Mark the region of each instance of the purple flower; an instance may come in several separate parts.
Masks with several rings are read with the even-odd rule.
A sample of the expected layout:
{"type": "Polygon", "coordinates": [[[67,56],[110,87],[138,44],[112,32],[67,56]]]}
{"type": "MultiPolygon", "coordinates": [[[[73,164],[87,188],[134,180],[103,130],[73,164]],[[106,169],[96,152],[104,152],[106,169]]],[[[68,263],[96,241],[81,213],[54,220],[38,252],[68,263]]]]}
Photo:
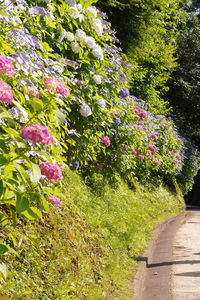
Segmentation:
{"type": "Polygon", "coordinates": [[[100,165],[98,165],[97,168],[102,171],[103,169],[104,168],[100,165]]]}
{"type": "Polygon", "coordinates": [[[136,114],[140,113],[141,109],[140,107],[135,107],[134,109],[136,114]]]}
{"type": "Polygon", "coordinates": [[[142,155],[138,155],[138,158],[143,160],[144,158],[144,156],[142,155]]]}
{"type": "Polygon", "coordinates": [[[125,98],[129,96],[129,94],[130,94],[128,89],[124,88],[123,87],[119,93],[119,96],[123,98],[125,98]]]}
{"type": "Polygon", "coordinates": [[[60,199],[57,197],[52,195],[48,198],[48,202],[58,207],[60,206],[60,199]]]}
{"type": "Polygon", "coordinates": [[[113,125],[115,126],[117,126],[121,123],[120,119],[120,116],[118,115],[114,115],[117,116],[113,118],[113,123],[114,121],[113,125]]]}
{"type": "Polygon", "coordinates": [[[142,112],[138,115],[141,116],[139,117],[146,118],[146,113],[145,112],[142,112]]]}
{"type": "Polygon", "coordinates": [[[79,161],[75,161],[73,165],[73,166],[70,167],[71,170],[77,170],[78,169],[80,164],[79,165],[79,161]]]}

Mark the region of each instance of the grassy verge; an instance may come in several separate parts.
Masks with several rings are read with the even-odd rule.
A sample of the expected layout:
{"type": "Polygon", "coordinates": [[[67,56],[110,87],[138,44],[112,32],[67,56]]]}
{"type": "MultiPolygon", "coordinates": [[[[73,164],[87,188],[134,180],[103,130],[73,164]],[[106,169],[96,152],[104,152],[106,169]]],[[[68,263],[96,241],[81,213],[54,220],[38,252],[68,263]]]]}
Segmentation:
{"type": "Polygon", "coordinates": [[[135,190],[131,190],[124,181],[119,178],[118,183],[113,187],[106,185],[100,176],[93,181],[93,188],[89,188],[81,182],[80,177],[69,170],[65,171],[65,187],[64,191],[66,198],[59,209],[52,206],[50,214],[44,214],[42,221],[24,223],[23,219],[18,224],[16,237],[18,243],[17,247],[19,255],[14,257],[10,255],[6,257],[9,268],[8,278],[1,282],[0,299],[7,299],[86,299],[91,300],[100,299],[122,299],[129,298],[126,292],[137,263],[136,259],[142,252],[146,246],[150,233],[155,226],[169,215],[177,214],[184,209],[184,203],[182,197],[171,192],[166,188],[162,186],[154,190],[149,191],[139,185],[135,185],[135,190]]]}

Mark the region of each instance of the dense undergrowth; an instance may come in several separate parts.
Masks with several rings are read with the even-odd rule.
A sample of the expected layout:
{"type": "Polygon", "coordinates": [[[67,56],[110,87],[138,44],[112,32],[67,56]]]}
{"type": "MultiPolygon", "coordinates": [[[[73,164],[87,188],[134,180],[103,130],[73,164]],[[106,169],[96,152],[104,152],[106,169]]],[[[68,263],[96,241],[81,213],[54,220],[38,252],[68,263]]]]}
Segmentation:
{"type": "Polygon", "coordinates": [[[9,262],[9,274],[6,281],[2,282],[1,299],[122,299],[128,299],[129,281],[133,278],[137,259],[141,254],[146,245],[150,232],[158,223],[169,215],[180,213],[184,208],[184,202],[181,196],[165,187],[160,187],[149,191],[136,183],[135,190],[129,188],[126,183],[118,177],[118,182],[112,187],[106,183],[102,176],[93,180],[93,190],[82,183],[79,176],[68,169],[65,174],[64,186],[66,198],[62,202],[61,207],[52,209],[50,214],[45,214],[42,221],[29,222],[24,224],[24,220],[20,220],[15,235],[19,251],[17,256],[10,255],[6,257],[9,262]]]}

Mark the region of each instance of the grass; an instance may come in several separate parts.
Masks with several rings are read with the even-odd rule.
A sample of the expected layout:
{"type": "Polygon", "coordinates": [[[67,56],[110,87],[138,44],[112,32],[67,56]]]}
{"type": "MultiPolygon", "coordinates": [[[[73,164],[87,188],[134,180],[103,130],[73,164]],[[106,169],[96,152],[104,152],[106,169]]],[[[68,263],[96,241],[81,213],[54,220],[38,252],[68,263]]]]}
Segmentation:
{"type": "Polygon", "coordinates": [[[122,179],[118,178],[118,184],[112,187],[105,183],[101,175],[92,180],[92,188],[85,185],[78,175],[67,169],[65,175],[63,192],[66,196],[60,208],[51,207],[51,214],[43,214],[43,220],[32,222],[20,221],[16,229],[17,246],[18,256],[5,256],[9,269],[7,280],[1,280],[0,299],[46,299],[61,299],[116,300],[132,299],[127,292],[137,265],[137,257],[141,255],[147,245],[148,239],[154,227],[168,216],[180,213],[184,208],[184,202],[182,196],[171,192],[165,187],[161,186],[150,191],[136,183],[134,191],[122,179]]]}

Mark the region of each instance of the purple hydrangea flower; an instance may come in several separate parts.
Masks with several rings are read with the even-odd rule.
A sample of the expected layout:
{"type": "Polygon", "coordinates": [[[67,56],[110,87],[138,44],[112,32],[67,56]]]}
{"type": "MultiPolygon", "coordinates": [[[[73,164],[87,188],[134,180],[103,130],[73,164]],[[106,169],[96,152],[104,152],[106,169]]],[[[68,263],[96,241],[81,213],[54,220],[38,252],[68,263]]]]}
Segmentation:
{"type": "Polygon", "coordinates": [[[124,88],[123,87],[119,93],[119,96],[123,98],[125,98],[129,96],[129,94],[130,94],[128,89],[124,88]]]}

